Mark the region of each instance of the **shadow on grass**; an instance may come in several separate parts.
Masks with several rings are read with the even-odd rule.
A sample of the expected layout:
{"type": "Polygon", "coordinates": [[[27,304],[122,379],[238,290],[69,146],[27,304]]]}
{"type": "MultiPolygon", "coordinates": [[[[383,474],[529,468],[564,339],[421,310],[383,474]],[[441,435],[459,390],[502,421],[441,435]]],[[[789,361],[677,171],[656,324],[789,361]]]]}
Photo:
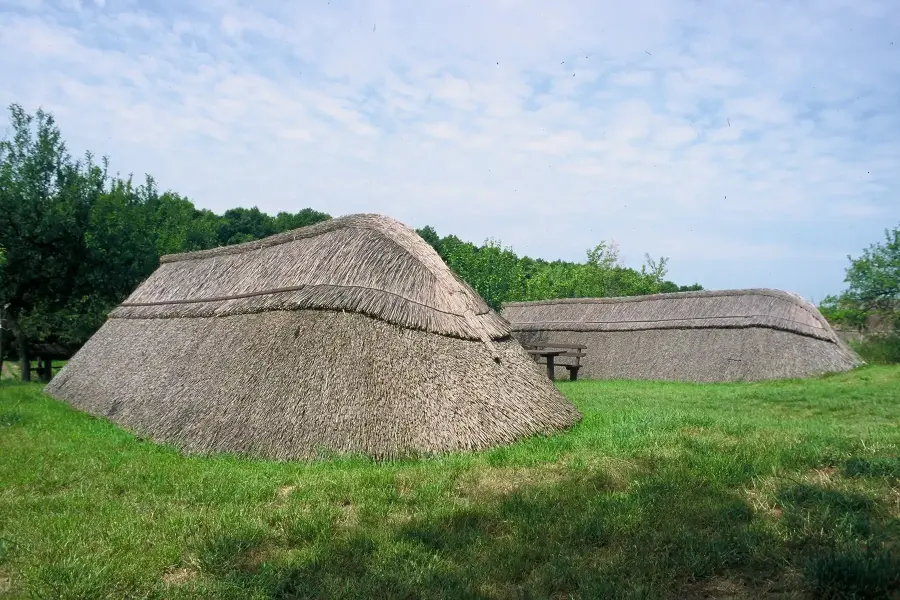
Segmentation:
{"type": "Polygon", "coordinates": [[[683,473],[649,477],[626,488],[602,474],[593,473],[544,484],[540,482],[491,498],[466,498],[464,494],[440,513],[377,527],[323,530],[316,526],[303,528],[305,539],[264,539],[256,530],[206,539],[201,554],[202,569],[213,578],[217,596],[278,598],[359,597],[420,598],[680,597],[679,586],[692,585],[714,575],[727,577],[741,587],[758,587],[763,580],[776,576],[780,566],[773,538],[757,525],[748,504],[732,492],[716,488],[683,473]],[[261,561],[260,556],[280,557],[261,561]]]}
{"type": "Polygon", "coordinates": [[[772,492],[780,513],[754,513],[742,491],[711,483],[686,467],[660,463],[640,468],[629,479],[591,470],[531,478],[524,485],[483,487],[464,481],[435,504],[392,502],[371,515],[337,493],[332,502],[305,503],[286,499],[270,513],[224,515],[215,527],[185,542],[185,563],[153,584],[143,574],[124,572],[99,562],[74,561],[45,566],[32,580],[33,597],[130,597],[139,589],[156,588],[146,597],[163,598],[555,598],[731,598],[770,597],[891,598],[900,587],[899,521],[883,505],[860,493],[838,489],[839,484],[787,483],[772,492]]]}
{"type": "Polygon", "coordinates": [[[896,479],[900,479],[900,457],[893,456],[891,457],[861,458],[852,458],[845,463],[843,471],[844,475],[850,477],[887,477],[896,479]]]}
{"type": "MultiPolygon", "coordinates": [[[[783,525],[797,550],[807,584],[816,597],[853,598],[877,598],[900,597],[900,550],[895,544],[900,537],[900,522],[884,511],[871,499],[858,493],[806,484],[793,484],[782,488],[776,493],[784,512],[783,525]]],[[[881,475],[882,469],[876,468],[869,471],[872,475],[881,475]]]]}

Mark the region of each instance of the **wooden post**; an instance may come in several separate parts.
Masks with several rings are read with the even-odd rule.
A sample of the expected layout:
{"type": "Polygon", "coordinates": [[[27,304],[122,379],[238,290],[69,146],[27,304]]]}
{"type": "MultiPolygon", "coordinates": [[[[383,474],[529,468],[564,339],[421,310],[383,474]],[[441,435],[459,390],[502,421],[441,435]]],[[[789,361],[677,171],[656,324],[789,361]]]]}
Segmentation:
{"type": "Polygon", "coordinates": [[[38,365],[39,377],[40,381],[45,383],[49,382],[52,378],[52,360],[45,357],[38,357],[38,365]]]}
{"type": "Polygon", "coordinates": [[[551,381],[555,380],[554,365],[554,355],[549,353],[546,357],[547,372],[548,376],[551,381]]]}

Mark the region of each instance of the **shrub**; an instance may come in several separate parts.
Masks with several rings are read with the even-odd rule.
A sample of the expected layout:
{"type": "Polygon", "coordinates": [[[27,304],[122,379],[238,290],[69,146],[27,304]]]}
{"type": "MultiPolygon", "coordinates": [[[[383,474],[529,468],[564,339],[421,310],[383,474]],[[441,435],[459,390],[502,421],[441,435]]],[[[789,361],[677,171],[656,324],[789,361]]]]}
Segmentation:
{"type": "Polygon", "coordinates": [[[852,342],[851,346],[860,356],[865,361],[872,364],[900,364],[900,333],[895,333],[890,335],[876,335],[870,336],[859,342],[852,342]]]}

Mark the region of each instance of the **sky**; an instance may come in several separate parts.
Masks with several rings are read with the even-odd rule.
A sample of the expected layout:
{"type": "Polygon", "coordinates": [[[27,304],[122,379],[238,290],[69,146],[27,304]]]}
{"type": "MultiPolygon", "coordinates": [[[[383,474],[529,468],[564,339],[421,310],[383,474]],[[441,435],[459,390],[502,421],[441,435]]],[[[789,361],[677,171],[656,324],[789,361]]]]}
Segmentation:
{"type": "Polygon", "coordinates": [[[842,289],[848,254],[855,256],[900,221],[900,2],[859,0],[716,2],[667,1],[405,1],[159,0],[0,0],[0,103],[52,111],[73,154],[109,155],[113,172],[153,175],[162,189],[171,189],[218,213],[235,206],[255,206],[271,214],[311,207],[336,216],[360,212],[383,213],[416,228],[427,225],[477,244],[491,237],[531,257],[584,261],[586,250],[602,241],[616,241],[626,265],[639,268],[646,254],[669,257],[668,278],[682,284],[698,282],[708,289],[767,287],[796,292],[815,302],[842,289]]]}

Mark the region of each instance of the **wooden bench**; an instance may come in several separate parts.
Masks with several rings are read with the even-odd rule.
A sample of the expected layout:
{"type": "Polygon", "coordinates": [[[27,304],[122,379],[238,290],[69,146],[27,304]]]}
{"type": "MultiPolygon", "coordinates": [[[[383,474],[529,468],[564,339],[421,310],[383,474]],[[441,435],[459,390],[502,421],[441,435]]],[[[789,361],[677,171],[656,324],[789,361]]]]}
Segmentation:
{"type": "Polygon", "coordinates": [[[580,360],[586,356],[587,345],[546,342],[541,343],[522,344],[527,351],[538,363],[542,357],[547,367],[547,373],[550,380],[555,380],[555,366],[565,367],[568,371],[572,381],[576,381],[581,367],[580,360]],[[556,357],[574,359],[574,363],[556,363],[556,357]]]}

